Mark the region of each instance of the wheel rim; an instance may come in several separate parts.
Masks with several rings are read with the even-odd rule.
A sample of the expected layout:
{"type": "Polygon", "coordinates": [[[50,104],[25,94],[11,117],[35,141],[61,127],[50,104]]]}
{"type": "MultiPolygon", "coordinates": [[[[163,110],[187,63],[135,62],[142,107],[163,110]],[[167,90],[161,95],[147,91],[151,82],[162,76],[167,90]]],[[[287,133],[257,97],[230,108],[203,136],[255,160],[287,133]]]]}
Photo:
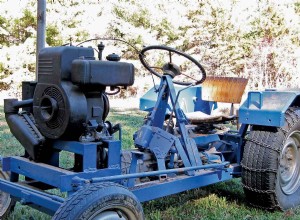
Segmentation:
{"type": "MultiPolygon", "coordinates": [[[[11,200],[10,195],[4,192],[0,191],[0,216],[3,216],[5,212],[9,209],[11,202],[11,200]]],[[[1,171],[0,173],[0,178],[2,179],[6,179],[6,177],[1,171]]]]}
{"type": "Polygon", "coordinates": [[[135,215],[129,208],[125,207],[115,207],[111,209],[102,210],[98,210],[100,211],[94,213],[89,219],[90,220],[138,220],[135,215]]]}
{"type": "Polygon", "coordinates": [[[300,184],[300,150],[299,151],[300,145],[300,132],[298,131],[294,131],[294,132],[290,134],[285,143],[280,156],[280,166],[279,170],[280,178],[280,186],[283,192],[288,195],[292,194],[299,188],[300,184]]]}

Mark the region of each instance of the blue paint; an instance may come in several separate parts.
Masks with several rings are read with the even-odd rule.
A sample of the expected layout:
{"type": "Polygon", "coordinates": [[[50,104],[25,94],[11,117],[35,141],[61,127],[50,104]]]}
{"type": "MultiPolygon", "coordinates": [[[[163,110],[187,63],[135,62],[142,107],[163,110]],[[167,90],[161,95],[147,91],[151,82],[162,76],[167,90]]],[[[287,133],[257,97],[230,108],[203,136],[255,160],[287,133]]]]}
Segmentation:
{"type": "Polygon", "coordinates": [[[14,196],[17,200],[21,201],[21,203],[26,204],[28,205],[33,204],[40,206],[40,210],[52,216],[61,205],[64,201],[64,199],[60,197],[39,191],[14,183],[1,179],[0,180],[0,188],[1,190],[10,194],[14,196]]]}
{"type": "Polygon", "coordinates": [[[131,191],[136,195],[140,202],[148,201],[177,193],[201,187],[220,182],[232,179],[231,171],[227,170],[219,170],[215,171],[207,172],[204,174],[186,177],[187,178],[179,178],[172,181],[165,181],[157,182],[157,184],[154,184],[147,187],[134,189],[131,191]]]}
{"type": "Polygon", "coordinates": [[[259,125],[281,127],[284,125],[285,118],[284,117],[286,111],[300,94],[300,91],[271,91],[267,90],[262,92],[249,92],[247,100],[243,103],[239,110],[239,122],[244,124],[259,125]]]}
{"type": "MultiPolygon", "coordinates": [[[[161,83],[156,93],[153,88],[141,98],[141,109],[150,112],[142,127],[134,134],[134,142],[136,149],[132,150],[131,155],[132,160],[128,167],[122,167],[121,157],[122,153],[120,140],[115,140],[110,136],[103,138],[97,142],[54,141],[53,146],[58,151],[48,164],[34,162],[22,157],[9,157],[3,158],[3,170],[11,172],[11,181],[19,181],[17,176],[22,175],[45,184],[51,188],[56,188],[70,196],[87,184],[106,181],[116,182],[123,185],[133,192],[141,202],[158,198],[187,190],[227,180],[241,175],[240,163],[243,150],[244,137],[247,133],[248,124],[258,124],[274,126],[281,126],[284,119],[284,113],[299,94],[295,92],[278,92],[274,91],[254,92],[249,93],[248,98],[242,106],[239,115],[242,124],[239,131],[220,134],[206,134],[191,137],[187,126],[188,122],[185,116],[185,112],[201,111],[209,115],[212,109],[217,107],[217,103],[201,100],[201,85],[182,90],[184,87],[173,85],[171,76],[167,75],[162,77],[161,83]],[[75,171],[58,168],[58,155],[60,150],[71,152],[82,156],[82,171],[75,171]],[[176,134],[164,130],[165,116],[172,112],[176,121],[176,134]],[[105,151],[106,167],[99,168],[99,148],[105,151]],[[139,170],[139,166],[145,162],[149,162],[149,154],[151,161],[155,166],[145,172],[139,170]],[[136,184],[139,178],[149,178],[148,182],[136,184]],[[181,162],[178,168],[178,156],[181,162]]],[[[28,187],[0,179],[0,190],[9,193],[25,204],[33,204],[37,208],[49,214],[54,214],[65,199],[35,190],[28,187]]]]}
{"type": "MultiPolygon", "coordinates": [[[[179,103],[181,109],[186,113],[188,112],[201,111],[207,114],[210,114],[213,107],[215,108],[217,107],[215,102],[206,101],[202,100],[201,96],[202,94],[202,87],[200,86],[194,86],[182,91],[178,99],[178,103],[179,103]]],[[[140,110],[147,111],[152,111],[158,98],[158,92],[154,91],[157,86],[152,88],[145,94],[140,98],[140,110]]],[[[176,85],[174,86],[176,93],[183,88],[185,87],[182,86],[176,85]]],[[[171,104],[169,100],[167,109],[168,109],[167,113],[171,112],[171,104]]]]}
{"type": "Polygon", "coordinates": [[[197,136],[193,138],[195,141],[198,147],[204,148],[208,148],[208,145],[211,143],[218,141],[220,141],[219,135],[215,134],[207,134],[209,135],[197,136]]]}

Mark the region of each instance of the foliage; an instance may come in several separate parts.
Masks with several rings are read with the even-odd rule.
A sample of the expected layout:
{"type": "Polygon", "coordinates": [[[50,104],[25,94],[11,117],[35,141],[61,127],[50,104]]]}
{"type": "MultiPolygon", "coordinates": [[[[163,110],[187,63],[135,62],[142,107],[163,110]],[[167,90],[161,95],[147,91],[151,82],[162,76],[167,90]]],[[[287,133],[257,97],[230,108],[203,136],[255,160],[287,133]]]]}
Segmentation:
{"type": "Polygon", "coordinates": [[[299,2],[295,2],[294,5],[294,7],[295,13],[299,14],[300,12],[300,3],[299,2]]]}
{"type": "Polygon", "coordinates": [[[157,32],[156,35],[156,39],[161,39],[161,38],[166,36],[167,38],[166,43],[167,45],[172,43],[180,37],[180,35],[176,33],[175,28],[167,19],[168,18],[163,18],[161,22],[157,25],[153,27],[153,30],[157,32]]]}
{"type": "MultiPolygon", "coordinates": [[[[6,77],[7,77],[7,76],[12,74],[12,71],[7,67],[6,67],[4,63],[0,62],[0,79],[2,79],[6,77]]],[[[7,83],[2,83],[2,85],[8,85],[7,83]]],[[[4,87],[7,88],[6,86],[4,87]]],[[[2,88],[4,88],[3,86],[2,88]]]]}
{"type": "Polygon", "coordinates": [[[81,42],[87,40],[89,37],[89,33],[87,31],[83,30],[82,31],[78,31],[75,33],[75,37],[74,41],[77,42],[81,42]]]}
{"type": "Polygon", "coordinates": [[[4,65],[1,61],[0,63],[0,72],[1,74],[4,70],[4,65]]]}
{"type": "Polygon", "coordinates": [[[8,45],[7,37],[6,30],[5,30],[8,24],[8,20],[4,17],[0,15],[0,46],[3,45],[8,45]]]}
{"type": "Polygon", "coordinates": [[[10,88],[10,84],[4,82],[0,82],[0,91],[4,90],[8,90],[10,88]]]}
{"type": "Polygon", "coordinates": [[[36,24],[37,20],[35,15],[33,13],[29,8],[25,8],[22,13],[22,16],[14,19],[3,17],[5,16],[0,16],[0,28],[2,28],[2,34],[0,31],[0,44],[8,46],[7,45],[24,43],[27,38],[32,37],[35,35],[36,29],[36,24]]]}
{"type": "MultiPolygon", "coordinates": [[[[163,44],[180,49],[192,55],[202,63],[209,75],[235,76],[249,78],[248,89],[259,90],[268,87],[300,87],[296,83],[300,78],[297,73],[300,67],[300,39],[300,29],[299,25],[300,5],[296,0],[285,2],[277,0],[257,1],[234,0],[226,1],[211,0],[207,1],[190,1],[186,0],[176,1],[171,0],[161,1],[127,0],[113,0],[108,2],[95,0],[86,1],[86,0],[59,1],[47,0],[47,42],[49,46],[56,46],[71,42],[79,42],[94,37],[111,38],[116,37],[127,41],[141,49],[144,45],[163,44]]],[[[7,46],[22,43],[28,38],[34,37],[36,28],[34,7],[36,2],[30,0],[20,15],[15,17],[1,12],[0,21],[0,27],[5,31],[0,33],[0,45],[7,46]]],[[[122,55],[125,59],[136,60],[138,56],[135,50],[129,46],[121,45],[120,50],[122,55]]],[[[145,74],[143,70],[137,69],[139,74],[145,74]]]]}
{"type": "Polygon", "coordinates": [[[31,63],[27,65],[27,68],[30,72],[34,73],[35,71],[35,63],[31,63]]]}
{"type": "Polygon", "coordinates": [[[136,27],[142,27],[146,29],[151,27],[150,19],[150,15],[148,10],[147,9],[139,8],[140,9],[129,14],[128,11],[127,12],[126,8],[123,8],[116,6],[113,7],[113,12],[117,17],[118,18],[127,22],[130,23],[136,27]]]}
{"type": "Polygon", "coordinates": [[[11,31],[10,29],[11,36],[12,34],[11,42],[19,44],[20,43],[24,43],[26,39],[33,36],[36,31],[36,24],[37,22],[36,17],[29,9],[25,9],[21,18],[17,18],[13,20],[13,25],[11,31]]]}
{"type": "Polygon", "coordinates": [[[294,45],[300,46],[299,23],[297,18],[300,13],[299,3],[286,4],[275,1],[261,1],[253,2],[245,7],[242,1],[232,1],[221,3],[215,0],[204,2],[181,1],[177,2],[166,1],[164,4],[151,2],[153,11],[141,6],[143,4],[148,5],[143,0],[131,1],[132,7],[128,8],[128,1],[119,1],[113,10],[116,16],[115,20],[111,22],[111,27],[109,31],[119,37],[133,39],[132,33],[135,29],[138,34],[143,24],[143,33],[141,41],[146,43],[150,35],[160,44],[165,44],[176,47],[193,55],[203,64],[209,75],[233,76],[250,78],[248,89],[262,89],[268,87],[283,87],[300,86],[294,83],[299,78],[297,72],[300,64],[299,53],[294,45]],[[172,16],[176,11],[178,15],[172,16]],[[183,10],[177,11],[177,7],[183,10]],[[290,12],[291,16],[285,16],[290,12]],[[146,20],[148,22],[137,22],[146,20]]]}
{"type": "Polygon", "coordinates": [[[59,30],[57,26],[55,25],[48,25],[46,29],[46,43],[50,46],[58,46],[63,44],[63,41],[59,30]]]}

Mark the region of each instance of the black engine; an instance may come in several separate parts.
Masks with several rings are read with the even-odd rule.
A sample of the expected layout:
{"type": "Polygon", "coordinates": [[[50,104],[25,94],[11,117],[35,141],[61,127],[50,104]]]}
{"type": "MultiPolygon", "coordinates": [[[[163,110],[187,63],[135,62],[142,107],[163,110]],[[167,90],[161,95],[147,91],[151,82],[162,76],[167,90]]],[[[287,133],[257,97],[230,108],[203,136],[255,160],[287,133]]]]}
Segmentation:
{"type": "Polygon", "coordinates": [[[38,68],[38,82],[22,82],[23,101],[19,101],[15,99],[5,99],[5,113],[7,122],[13,134],[26,149],[26,153],[31,159],[39,161],[43,158],[51,148],[51,144],[55,139],[75,141],[97,141],[103,136],[107,136],[108,129],[104,122],[109,110],[109,102],[105,90],[107,86],[115,88],[119,86],[126,87],[132,85],[134,81],[134,67],[131,63],[118,62],[118,59],[110,59],[107,61],[95,60],[94,53],[92,48],[67,46],[65,47],[58,47],[46,48],[41,51],[39,55],[38,68]],[[18,110],[22,107],[22,111],[18,110]]]}

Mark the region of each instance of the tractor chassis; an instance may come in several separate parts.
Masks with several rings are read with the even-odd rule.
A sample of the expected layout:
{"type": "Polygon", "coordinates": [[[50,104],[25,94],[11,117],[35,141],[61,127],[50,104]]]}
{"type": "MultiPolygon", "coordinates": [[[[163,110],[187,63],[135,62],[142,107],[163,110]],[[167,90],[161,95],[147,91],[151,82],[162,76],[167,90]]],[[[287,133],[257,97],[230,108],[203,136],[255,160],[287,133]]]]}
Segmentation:
{"type": "Polygon", "coordinates": [[[221,161],[217,163],[209,162],[203,164],[195,141],[189,137],[186,127],[187,121],[178,104],[175,90],[170,76],[167,75],[162,77],[156,105],[142,127],[135,135],[135,143],[139,150],[131,150],[131,162],[127,174],[122,172],[122,164],[120,154],[122,154],[120,140],[104,139],[99,142],[88,142],[64,141],[58,140],[53,142],[53,148],[57,150],[53,155],[49,164],[35,162],[23,157],[15,156],[3,158],[3,171],[10,172],[10,181],[6,180],[0,180],[0,189],[22,203],[33,207],[51,215],[53,215],[65,201],[64,197],[57,196],[44,191],[46,189],[51,189],[56,188],[63,192],[67,192],[67,196],[71,196],[78,190],[84,188],[88,185],[103,182],[114,182],[124,186],[136,196],[139,202],[143,202],[166,196],[188,190],[205,186],[241,176],[239,161],[241,160],[243,137],[246,134],[247,126],[242,125],[238,132],[229,134],[231,140],[236,143],[237,149],[232,151],[237,162],[233,163],[224,160],[222,153],[219,153],[221,161]],[[82,172],[75,172],[59,168],[59,150],[68,151],[77,154],[82,155],[82,172]],[[180,131],[181,138],[168,134],[163,130],[163,126],[169,98],[170,98],[180,131]],[[144,151],[150,152],[156,156],[158,169],[146,172],[137,172],[138,168],[138,161],[143,160],[145,155],[144,151]],[[173,167],[166,168],[166,163],[165,158],[167,153],[174,150],[172,146],[176,147],[175,151],[179,154],[183,162],[184,166],[179,168],[173,167]],[[97,148],[103,144],[106,146],[108,154],[107,163],[107,168],[97,169],[97,148]],[[137,184],[135,179],[148,177],[151,180],[137,184]],[[19,175],[26,176],[24,181],[19,181],[19,175]],[[162,143],[167,147],[156,148],[162,143]],[[165,136],[166,140],[160,142],[165,136]]]}
{"type": "MultiPolygon", "coordinates": [[[[219,164],[210,164],[191,167],[139,173],[125,174],[121,175],[121,170],[119,164],[111,164],[110,168],[98,170],[89,168],[83,172],[78,173],[69,171],[42,163],[37,163],[22,157],[14,156],[12,157],[3,158],[3,171],[9,171],[11,174],[11,181],[0,179],[0,186],[1,190],[7,192],[15,199],[19,201],[24,205],[28,205],[40,210],[48,214],[53,215],[61,205],[65,199],[61,197],[41,191],[41,188],[49,189],[54,188],[59,188],[62,192],[66,192],[70,195],[80,188],[85,187],[86,184],[101,182],[116,182],[126,186],[138,199],[140,202],[144,202],[188,190],[201,187],[228,180],[233,178],[233,167],[226,162],[219,164]],[[159,176],[159,179],[151,182],[134,185],[135,178],[146,177],[152,176],[159,176]],[[19,174],[35,180],[13,182],[18,179],[19,174]],[[188,171],[197,171],[194,176],[190,176],[184,173],[188,171]]],[[[134,152],[132,154],[133,157],[130,169],[135,170],[137,161],[141,155],[134,152]]],[[[60,146],[65,145],[73,149],[79,146],[78,143],[70,142],[59,142],[60,146]]],[[[83,155],[91,160],[96,160],[95,154],[90,149],[83,155]]],[[[92,148],[96,146],[92,144],[82,144],[82,148],[92,148]]],[[[111,146],[120,145],[119,141],[112,141],[111,146]]],[[[115,150],[117,148],[111,147],[115,150]]]]}

